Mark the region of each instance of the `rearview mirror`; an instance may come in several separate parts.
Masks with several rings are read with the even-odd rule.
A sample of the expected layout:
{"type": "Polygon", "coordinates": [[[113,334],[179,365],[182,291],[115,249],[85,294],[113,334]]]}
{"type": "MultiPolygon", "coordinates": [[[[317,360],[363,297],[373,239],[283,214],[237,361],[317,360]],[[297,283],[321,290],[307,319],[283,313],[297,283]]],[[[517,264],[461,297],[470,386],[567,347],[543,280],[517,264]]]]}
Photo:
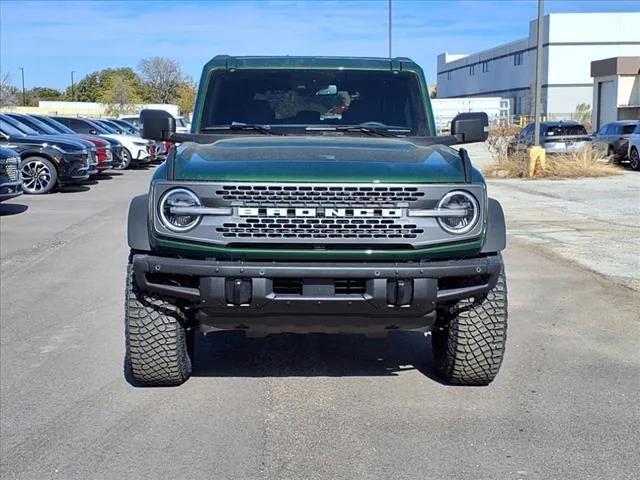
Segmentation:
{"type": "Polygon", "coordinates": [[[451,134],[457,136],[461,143],[485,142],[488,137],[489,129],[488,115],[484,112],[465,112],[457,115],[451,122],[451,134]]]}
{"type": "Polygon", "coordinates": [[[145,109],[140,112],[140,121],[142,125],[142,137],[146,139],[155,140],[170,140],[171,135],[175,133],[176,129],[176,122],[174,116],[163,110],[159,110],[145,109]]]}

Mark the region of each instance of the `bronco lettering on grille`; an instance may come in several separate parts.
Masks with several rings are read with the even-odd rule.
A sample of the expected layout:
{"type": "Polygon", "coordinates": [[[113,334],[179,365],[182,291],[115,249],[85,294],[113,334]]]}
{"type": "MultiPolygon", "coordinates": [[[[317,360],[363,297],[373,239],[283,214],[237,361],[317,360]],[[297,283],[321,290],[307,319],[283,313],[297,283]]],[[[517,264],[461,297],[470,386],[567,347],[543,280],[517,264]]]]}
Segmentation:
{"type": "Polygon", "coordinates": [[[393,208],[268,208],[246,207],[239,207],[237,213],[239,217],[259,217],[263,216],[270,217],[317,217],[330,218],[353,217],[361,218],[374,217],[399,218],[403,216],[403,209],[393,208]]]}

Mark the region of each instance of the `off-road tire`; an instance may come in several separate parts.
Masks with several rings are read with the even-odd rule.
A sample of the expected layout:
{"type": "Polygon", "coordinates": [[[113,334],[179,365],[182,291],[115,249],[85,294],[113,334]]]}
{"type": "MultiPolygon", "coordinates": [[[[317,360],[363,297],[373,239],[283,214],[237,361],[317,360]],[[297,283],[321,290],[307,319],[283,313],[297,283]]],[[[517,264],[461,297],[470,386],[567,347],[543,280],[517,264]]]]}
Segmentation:
{"type": "Polygon", "coordinates": [[[629,158],[630,160],[630,165],[633,170],[640,171],[640,153],[637,148],[633,147],[630,152],[629,158]]]}
{"type": "Polygon", "coordinates": [[[488,385],[496,376],[500,368],[505,351],[507,327],[507,290],[505,273],[502,272],[495,287],[482,299],[473,301],[466,299],[459,302],[444,315],[444,321],[437,326],[432,333],[432,348],[439,374],[448,383],[461,385],[480,386],[488,385]]]}
{"type": "Polygon", "coordinates": [[[140,291],[133,277],[133,267],[130,261],[127,268],[125,310],[125,335],[126,349],[124,366],[126,378],[136,384],[151,386],[171,386],[180,385],[189,378],[192,368],[191,359],[189,355],[189,345],[194,332],[185,328],[185,317],[181,310],[169,299],[162,296],[140,291]]]}

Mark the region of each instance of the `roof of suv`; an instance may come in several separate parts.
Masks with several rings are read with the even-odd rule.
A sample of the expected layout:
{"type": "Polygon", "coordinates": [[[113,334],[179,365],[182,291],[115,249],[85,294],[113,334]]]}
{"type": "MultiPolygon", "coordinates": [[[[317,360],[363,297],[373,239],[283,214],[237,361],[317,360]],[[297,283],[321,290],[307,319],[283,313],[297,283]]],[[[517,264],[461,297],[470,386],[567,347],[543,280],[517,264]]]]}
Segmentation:
{"type": "Polygon", "coordinates": [[[637,125],[639,122],[639,120],[620,120],[616,121],[608,122],[607,125],[637,125]]]}
{"type": "Polygon", "coordinates": [[[572,120],[561,120],[559,121],[547,121],[541,122],[541,125],[547,127],[551,127],[572,126],[583,126],[582,124],[576,121],[572,120]]]}
{"type": "Polygon", "coordinates": [[[421,69],[414,61],[406,57],[385,58],[381,57],[352,57],[346,56],[342,57],[324,56],[239,56],[217,55],[206,64],[205,68],[222,67],[230,69],[241,68],[282,68],[286,67],[307,69],[320,68],[342,68],[380,70],[394,69],[401,70],[405,69],[414,70],[421,69]]]}

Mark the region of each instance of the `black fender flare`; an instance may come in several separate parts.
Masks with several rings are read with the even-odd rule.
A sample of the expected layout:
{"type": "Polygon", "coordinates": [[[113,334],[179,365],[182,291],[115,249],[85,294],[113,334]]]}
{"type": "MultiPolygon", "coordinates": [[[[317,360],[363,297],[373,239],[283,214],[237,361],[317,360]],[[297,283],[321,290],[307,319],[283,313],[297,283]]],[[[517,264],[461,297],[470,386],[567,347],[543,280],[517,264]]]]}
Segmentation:
{"type": "Polygon", "coordinates": [[[504,213],[501,204],[496,200],[492,198],[488,198],[488,218],[484,244],[481,250],[481,253],[496,253],[506,249],[506,226],[504,213]]]}
{"type": "Polygon", "coordinates": [[[127,238],[130,249],[141,251],[151,251],[148,229],[149,223],[148,194],[143,194],[133,198],[129,206],[127,230],[127,238]]]}

